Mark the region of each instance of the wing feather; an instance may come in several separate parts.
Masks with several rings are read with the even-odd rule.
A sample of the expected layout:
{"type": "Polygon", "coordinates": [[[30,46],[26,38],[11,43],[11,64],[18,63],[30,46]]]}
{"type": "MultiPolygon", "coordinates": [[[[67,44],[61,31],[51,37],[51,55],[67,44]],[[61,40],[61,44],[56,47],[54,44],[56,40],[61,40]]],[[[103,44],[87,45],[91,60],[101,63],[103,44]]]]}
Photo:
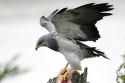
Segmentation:
{"type": "Polygon", "coordinates": [[[64,8],[56,13],[56,15],[52,18],[52,22],[55,26],[57,30],[58,33],[62,34],[66,37],[70,37],[69,38],[78,40],[83,41],[94,41],[98,40],[99,37],[100,39],[99,31],[98,31],[96,26],[94,25],[98,22],[97,21],[101,20],[104,16],[108,16],[113,14],[105,12],[108,11],[109,11],[113,9],[112,7],[111,9],[112,5],[108,5],[108,3],[104,3],[100,4],[90,3],[91,4],[87,4],[73,9],[69,9],[69,10],[66,8],[64,8]]]}
{"type": "Polygon", "coordinates": [[[57,9],[51,13],[47,18],[47,19],[51,21],[51,19],[55,16],[58,11],[58,9],[57,9]]]}

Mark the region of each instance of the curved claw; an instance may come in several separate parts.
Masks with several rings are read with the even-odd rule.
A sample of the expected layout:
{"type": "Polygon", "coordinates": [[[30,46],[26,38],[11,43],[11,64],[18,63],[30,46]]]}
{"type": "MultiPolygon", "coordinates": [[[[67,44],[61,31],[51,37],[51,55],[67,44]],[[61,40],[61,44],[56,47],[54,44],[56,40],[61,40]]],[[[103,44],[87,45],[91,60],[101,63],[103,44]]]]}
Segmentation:
{"type": "Polygon", "coordinates": [[[66,80],[70,78],[69,73],[71,70],[72,69],[68,70],[63,74],[59,74],[57,78],[57,82],[55,83],[57,83],[61,80],[66,80]]]}
{"type": "Polygon", "coordinates": [[[56,83],[57,83],[62,80],[66,80],[69,79],[70,76],[69,75],[70,70],[68,70],[66,69],[69,64],[68,62],[67,65],[63,68],[65,69],[62,69],[57,77],[57,79],[56,83]]]}

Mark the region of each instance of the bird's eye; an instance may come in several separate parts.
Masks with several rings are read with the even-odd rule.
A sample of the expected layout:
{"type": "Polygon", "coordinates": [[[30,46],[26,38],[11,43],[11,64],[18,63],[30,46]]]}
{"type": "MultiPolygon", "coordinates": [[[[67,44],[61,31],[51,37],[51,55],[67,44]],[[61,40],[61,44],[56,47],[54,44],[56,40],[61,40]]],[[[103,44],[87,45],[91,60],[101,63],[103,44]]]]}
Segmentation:
{"type": "Polygon", "coordinates": [[[42,42],[37,43],[40,45],[42,42]]]}

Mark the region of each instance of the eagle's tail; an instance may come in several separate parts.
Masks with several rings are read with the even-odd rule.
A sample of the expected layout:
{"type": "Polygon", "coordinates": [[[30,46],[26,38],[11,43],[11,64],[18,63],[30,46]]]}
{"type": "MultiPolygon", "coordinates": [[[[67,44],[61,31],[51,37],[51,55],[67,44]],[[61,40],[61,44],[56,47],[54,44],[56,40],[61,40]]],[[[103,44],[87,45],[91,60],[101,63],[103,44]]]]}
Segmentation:
{"type": "Polygon", "coordinates": [[[99,50],[94,47],[93,47],[89,49],[93,50],[92,51],[94,56],[101,56],[107,59],[109,59],[105,54],[105,53],[99,50]]]}
{"type": "Polygon", "coordinates": [[[107,59],[110,59],[105,55],[106,54],[98,49],[95,48],[97,47],[90,47],[78,41],[77,42],[77,43],[80,47],[81,49],[86,51],[87,53],[88,54],[83,56],[85,56],[85,58],[97,57],[101,56],[107,59]]]}

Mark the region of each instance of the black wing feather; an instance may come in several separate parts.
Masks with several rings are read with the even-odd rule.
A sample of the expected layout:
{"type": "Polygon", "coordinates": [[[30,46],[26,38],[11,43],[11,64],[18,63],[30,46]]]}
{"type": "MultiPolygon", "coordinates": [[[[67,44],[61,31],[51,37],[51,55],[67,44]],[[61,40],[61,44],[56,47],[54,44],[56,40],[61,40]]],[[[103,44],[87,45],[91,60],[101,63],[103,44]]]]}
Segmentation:
{"type": "Polygon", "coordinates": [[[64,13],[68,8],[64,8],[62,9],[56,13],[58,14],[56,15],[64,13]]]}
{"type": "MultiPolygon", "coordinates": [[[[74,37],[74,39],[82,41],[94,41],[98,40],[99,37],[100,39],[100,35],[98,30],[95,24],[98,23],[96,22],[100,20],[105,16],[109,16],[113,14],[106,12],[111,10],[113,9],[112,6],[114,5],[109,5],[108,3],[94,4],[96,3],[92,3],[88,4],[72,9],[67,10],[67,8],[64,8],[62,9],[58,12],[57,13],[55,16],[54,21],[53,19],[53,24],[54,22],[56,27],[57,26],[59,31],[60,28],[59,27],[61,23],[59,23],[58,21],[62,22],[65,21],[67,21],[78,25],[81,26],[76,28],[80,28],[80,29],[87,37],[87,38],[79,36],[78,34],[77,36],[78,32],[76,35],[75,31],[71,30],[71,28],[69,28],[71,32],[72,31],[71,35],[70,33],[67,34],[68,36],[73,35],[73,36],[72,40],[74,37]],[[58,19],[56,22],[55,19],[58,19]],[[57,21],[58,22],[58,23],[56,26],[57,21]],[[60,21],[61,19],[63,21],[60,21]]],[[[61,29],[61,33],[65,34],[68,29],[69,25],[67,28],[63,28],[63,32],[61,29]]],[[[81,32],[80,34],[82,35],[81,32]]]]}
{"type": "Polygon", "coordinates": [[[96,24],[97,21],[100,20],[105,16],[112,15],[111,13],[104,13],[104,12],[112,10],[114,8],[110,8],[112,7],[112,5],[108,5],[108,3],[96,4],[92,3],[90,4],[84,5],[80,7],[73,9],[72,10],[72,11],[80,13],[78,17],[77,15],[77,17],[73,19],[74,22],[80,24],[78,23],[82,24],[80,23],[87,24],[92,24],[90,25],[94,24],[92,25],[96,24]],[[81,21],[78,21],[79,20],[81,21]]]}
{"type": "MultiPolygon", "coordinates": [[[[108,3],[96,4],[96,5],[93,3],[89,3],[91,4],[84,5],[80,7],[76,8],[72,10],[69,11],[80,13],[79,14],[79,16],[77,13],[77,16],[70,20],[69,21],[73,23],[75,23],[82,26],[79,28],[87,35],[87,39],[86,40],[94,41],[98,40],[99,37],[100,39],[99,31],[98,31],[96,26],[95,25],[97,21],[101,20],[104,16],[109,16],[113,14],[109,13],[106,13],[106,11],[109,11],[113,9],[114,8],[109,8],[113,6],[112,5],[108,5],[108,3]]],[[[77,40],[81,40],[83,39],[79,39],[77,40]]]]}

